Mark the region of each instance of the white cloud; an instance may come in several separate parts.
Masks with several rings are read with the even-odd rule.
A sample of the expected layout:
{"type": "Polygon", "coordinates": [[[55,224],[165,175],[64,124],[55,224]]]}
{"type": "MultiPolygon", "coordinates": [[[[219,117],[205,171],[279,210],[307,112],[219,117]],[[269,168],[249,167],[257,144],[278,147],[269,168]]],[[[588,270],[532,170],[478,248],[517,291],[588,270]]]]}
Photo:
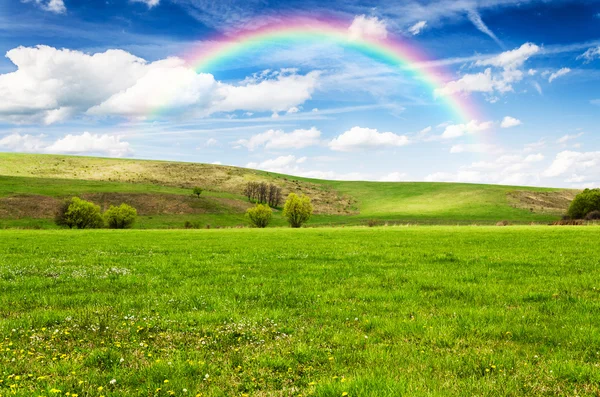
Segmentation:
{"type": "Polygon", "coordinates": [[[219,142],[215,139],[214,138],[210,138],[205,142],[205,146],[208,147],[217,146],[219,142]]]}
{"type": "Polygon", "coordinates": [[[366,149],[385,148],[405,146],[409,143],[409,138],[403,135],[398,135],[391,132],[379,132],[376,129],[364,128],[356,126],[336,137],[329,143],[329,147],[333,150],[338,151],[349,151],[366,149]]]}
{"type": "Polygon", "coordinates": [[[294,114],[299,112],[301,110],[297,107],[296,106],[289,108],[286,113],[289,114],[294,114]]]}
{"type": "Polygon", "coordinates": [[[16,133],[3,137],[5,138],[0,139],[0,148],[6,150],[18,152],[38,152],[43,150],[46,145],[43,139],[43,135],[35,136],[27,134],[25,135],[16,134],[16,133]]]}
{"type": "Polygon", "coordinates": [[[252,151],[262,146],[268,149],[299,149],[319,144],[320,140],[321,132],[313,126],[311,129],[298,129],[288,133],[281,130],[270,130],[253,136],[248,139],[241,139],[233,143],[236,145],[245,147],[249,150],[252,151]]]}
{"type": "Polygon", "coordinates": [[[508,116],[506,116],[502,121],[500,126],[502,127],[500,128],[509,128],[521,125],[522,123],[521,121],[515,118],[508,116]]]}
{"type": "Polygon", "coordinates": [[[23,2],[28,3],[34,3],[44,10],[47,11],[58,14],[64,14],[67,10],[64,4],[64,0],[22,0],[23,2]]]}
{"type": "MultiPolygon", "coordinates": [[[[482,60],[477,61],[475,64],[478,66],[493,66],[509,70],[513,70],[522,67],[525,62],[532,56],[536,54],[540,51],[540,47],[532,43],[526,43],[513,50],[506,51],[496,56],[482,60]]],[[[531,69],[528,73],[531,74],[531,69]]]]}
{"type": "Polygon", "coordinates": [[[567,134],[558,139],[556,142],[560,144],[564,144],[568,142],[569,141],[576,139],[580,137],[585,133],[581,132],[580,133],[574,134],[573,135],[567,134]]]}
{"type": "Polygon", "coordinates": [[[84,114],[99,116],[118,116],[144,118],[151,114],[167,117],[172,114],[188,113],[200,116],[206,116],[216,112],[251,111],[285,111],[298,106],[310,98],[318,84],[319,72],[312,72],[301,76],[292,70],[284,70],[262,75],[258,78],[246,79],[239,86],[217,82],[211,74],[197,73],[180,58],[169,58],[152,62],[148,62],[125,51],[113,50],[92,54],[44,46],[32,47],[18,47],[7,52],[6,56],[17,67],[16,71],[0,75],[0,121],[15,123],[38,123],[51,124],[84,114]]]}
{"type": "Polygon", "coordinates": [[[476,61],[474,66],[489,66],[502,69],[501,71],[492,71],[492,68],[487,68],[482,72],[463,75],[460,79],[448,82],[441,88],[435,90],[435,95],[450,95],[461,92],[474,92],[491,93],[496,91],[502,93],[513,91],[512,84],[519,82],[524,78],[524,72],[518,69],[523,66],[526,60],[540,51],[540,49],[537,45],[530,43],[526,43],[517,49],[506,51],[494,57],[476,61]]]}
{"type": "Polygon", "coordinates": [[[144,3],[149,7],[147,8],[151,8],[158,5],[160,2],[160,0],[129,0],[133,2],[139,2],[144,3]]]}
{"type": "Polygon", "coordinates": [[[74,135],[68,134],[63,138],[58,140],[51,145],[45,148],[45,152],[56,153],[101,153],[116,157],[122,157],[132,153],[129,142],[121,141],[121,137],[112,135],[102,134],[91,134],[87,131],[80,135],[74,135]]]}
{"type": "Polygon", "coordinates": [[[392,172],[379,178],[379,181],[384,182],[399,182],[406,181],[407,179],[408,174],[407,173],[399,172],[392,172]]]}
{"type": "Polygon", "coordinates": [[[533,83],[532,81],[532,84],[536,90],[539,94],[539,95],[543,95],[543,91],[539,83],[534,81],[533,83]]]}
{"type": "Polygon", "coordinates": [[[460,144],[452,146],[449,152],[455,154],[462,153],[490,153],[498,150],[494,145],[488,144],[482,144],[460,144]]]}
{"type": "Polygon", "coordinates": [[[488,27],[483,21],[481,17],[478,12],[473,9],[468,11],[468,17],[470,21],[474,24],[476,28],[487,35],[495,41],[499,46],[504,47],[503,43],[496,36],[488,27]]]}
{"type": "Polygon", "coordinates": [[[461,171],[456,173],[438,172],[428,175],[423,179],[427,182],[456,182],[471,183],[482,182],[482,176],[480,172],[474,171],[461,171]]]}
{"type": "Polygon", "coordinates": [[[600,99],[593,99],[595,100],[590,100],[590,102],[593,106],[594,105],[600,106],[600,99]]]}
{"type": "Polygon", "coordinates": [[[355,17],[352,23],[348,29],[348,32],[350,39],[355,40],[365,38],[386,39],[388,34],[387,30],[386,23],[376,17],[368,17],[364,15],[360,15],[355,17]]]}
{"type": "Polygon", "coordinates": [[[600,59],[600,46],[590,48],[585,52],[576,58],[579,59],[577,60],[583,59],[585,63],[589,63],[596,59],[600,59]]]}
{"type": "Polygon", "coordinates": [[[548,80],[551,83],[553,81],[557,78],[565,75],[572,71],[570,70],[572,69],[564,67],[566,68],[562,68],[555,72],[551,74],[548,80]]]}
{"type": "Polygon", "coordinates": [[[227,112],[237,110],[283,112],[299,105],[310,99],[318,84],[321,73],[317,71],[310,72],[305,75],[299,75],[292,71],[282,73],[278,73],[260,81],[249,81],[237,86],[226,84],[220,84],[217,94],[222,98],[213,107],[212,111],[223,111],[227,112]]]}
{"type": "Polygon", "coordinates": [[[485,131],[489,129],[493,126],[493,122],[490,121],[478,123],[478,120],[472,120],[465,124],[447,125],[441,137],[444,139],[448,139],[460,137],[466,134],[471,134],[485,131]]]}
{"type": "Polygon", "coordinates": [[[539,162],[543,160],[544,160],[545,156],[543,154],[539,153],[535,154],[531,154],[527,156],[524,160],[525,162],[530,163],[539,162]]]}
{"type": "Polygon", "coordinates": [[[91,153],[107,155],[113,157],[122,157],[132,153],[129,143],[121,140],[120,136],[104,134],[91,134],[87,131],[80,135],[75,135],[69,134],[51,143],[47,142],[44,135],[35,136],[27,135],[13,134],[0,139],[0,148],[18,152],[60,153],[75,154],[89,154],[91,153]]]}
{"type": "Polygon", "coordinates": [[[426,21],[419,21],[413,25],[408,29],[409,31],[412,35],[416,35],[420,34],[425,27],[426,27],[427,23],[426,21]]]}
{"type": "Polygon", "coordinates": [[[561,151],[563,152],[558,153],[549,168],[544,171],[543,175],[549,177],[554,177],[562,175],[568,172],[586,175],[587,173],[597,175],[600,170],[600,151],[592,152],[561,151]]]}
{"type": "Polygon", "coordinates": [[[260,162],[251,162],[246,165],[246,168],[258,169],[268,171],[280,173],[293,173],[298,171],[299,169],[297,165],[306,161],[306,157],[297,158],[293,155],[288,155],[286,156],[280,156],[274,159],[270,159],[260,162]]]}

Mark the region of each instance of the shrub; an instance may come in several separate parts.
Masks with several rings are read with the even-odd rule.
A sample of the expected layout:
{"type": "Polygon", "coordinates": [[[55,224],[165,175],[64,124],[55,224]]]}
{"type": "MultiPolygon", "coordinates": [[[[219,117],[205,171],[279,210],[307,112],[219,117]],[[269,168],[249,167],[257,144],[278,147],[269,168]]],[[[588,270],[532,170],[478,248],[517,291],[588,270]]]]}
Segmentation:
{"type": "Polygon", "coordinates": [[[193,190],[193,194],[197,196],[199,198],[203,191],[203,189],[199,187],[194,187],[193,190]]]}
{"type": "Polygon", "coordinates": [[[288,222],[292,228],[299,228],[310,219],[313,209],[310,198],[307,196],[299,196],[294,193],[290,193],[284,205],[283,215],[287,218],[288,222]]]}
{"type": "Polygon", "coordinates": [[[574,219],[582,219],[588,214],[593,211],[600,211],[600,189],[585,189],[582,193],[578,194],[575,198],[571,203],[568,212],[569,216],[574,219]]]}
{"type": "Polygon", "coordinates": [[[508,226],[509,224],[509,222],[505,220],[501,221],[500,221],[496,223],[496,226],[508,226]]]}
{"type": "Polygon", "coordinates": [[[261,228],[265,228],[270,223],[272,215],[272,209],[267,205],[259,204],[254,207],[247,210],[246,215],[249,219],[251,224],[256,227],[261,228]]]}
{"type": "Polygon", "coordinates": [[[101,228],[103,225],[103,218],[101,214],[99,206],[76,197],[66,201],[60,207],[55,219],[57,225],[62,226],[74,227],[78,229],[93,228],[101,228]]]}
{"type": "Polygon", "coordinates": [[[599,210],[595,210],[590,212],[585,216],[585,220],[600,220],[600,212],[599,210]]]}
{"type": "Polygon", "coordinates": [[[185,221],[184,226],[187,229],[199,229],[200,227],[200,223],[198,222],[185,221]]]}
{"type": "Polygon", "coordinates": [[[106,212],[105,210],[104,216],[106,223],[109,228],[116,229],[122,229],[131,228],[136,219],[137,215],[137,210],[134,208],[124,203],[119,206],[112,206],[112,204],[106,212]]]}
{"type": "Polygon", "coordinates": [[[55,224],[62,227],[66,227],[73,228],[75,225],[73,221],[70,217],[67,217],[67,212],[72,202],[72,199],[65,199],[61,204],[55,215],[55,224]]]}
{"type": "MultiPolygon", "coordinates": [[[[370,227],[374,227],[379,225],[379,221],[375,219],[369,219],[367,222],[367,226],[370,227]]],[[[386,225],[387,227],[387,222],[386,225]]]]}

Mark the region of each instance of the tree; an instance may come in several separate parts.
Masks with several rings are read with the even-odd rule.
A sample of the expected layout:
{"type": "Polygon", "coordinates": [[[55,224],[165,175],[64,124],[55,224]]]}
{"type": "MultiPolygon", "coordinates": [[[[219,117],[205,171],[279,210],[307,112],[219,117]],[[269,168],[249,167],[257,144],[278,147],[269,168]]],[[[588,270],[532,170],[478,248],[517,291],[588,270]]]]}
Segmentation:
{"type": "Polygon", "coordinates": [[[270,223],[272,215],[272,210],[268,205],[258,204],[256,206],[247,210],[246,214],[250,221],[253,226],[260,228],[265,228],[270,223]]]}
{"type": "Polygon", "coordinates": [[[593,211],[600,211],[600,188],[595,189],[586,189],[581,193],[577,195],[571,203],[568,211],[568,215],[573,219],[582,219],[588,214],[593,211]]]}
{"type": "Polygon", "coordinates": [[[284,205],[283,215],[287,218],[288,222],[292,228],[299,228],[310,219],[313,209],[310,198],[307,196],[299,196],[294,193],[290,193],[284,205]]]}
{"type": "Polygon", "coordinates": [[[103,218],[101,214],[99,206],[87,201],[81,199],[77,197],[73,197],[62,204],[55,218],[57,225],[62,226],[74,227],[78,229],[93,228],[101,228],[103,225],[103,218]]]}
{"type": "Polygon", "coordinates": [[[203,191],[203,189],[199,187],[194,187],[193,190],[193,194],[197,195],[198,199],[203,191]]]}
{"type": "Polygon", "coordinates": [[[137,216],[137,210],[134,208],[124,203],[119,206],[110,206],[108,210],[105,211],[104,216],[105,221],[109,228],[116,229],[122,229],[131,228],[135,221],[137,216]]]}

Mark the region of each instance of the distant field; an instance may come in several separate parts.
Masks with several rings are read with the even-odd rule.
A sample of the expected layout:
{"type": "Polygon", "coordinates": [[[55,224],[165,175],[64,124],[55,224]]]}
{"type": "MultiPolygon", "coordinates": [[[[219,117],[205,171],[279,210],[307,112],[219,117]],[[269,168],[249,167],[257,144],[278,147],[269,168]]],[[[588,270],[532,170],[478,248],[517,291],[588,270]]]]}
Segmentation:
{"type": "Polygon", "coordinates": [[[600,392],[600,259],[598,255],[599,227],[519,227],[418,227],[180,231],[0,231],[0,396],[186,396],[347,396],[596,395],[600,392]]]}
{"type": "MultiPolygon", "coordinates": [[[[309,179],[240,168],[205,164],[45,155],[32,155],[0,153],[0,228],[53,228],[53,215],[62,198],[77,195],[94,202],[105,208],[111,204],[129,203],[138,209],[141,216],[136,228],[181,228],[187,220],[196,223],[201,227],[234,227],[247,225],[244,215],[246,209],[252,205],[243,195],[243,187],[250,181],[262,181],[278,184],[286,194],[292,192],[310,195],[317,211],[311,222],[313,226],[332,225],[363,225],[372,219],[381,223],[456,224],[494,224],[503,219],[517,224],[547,223],[557,219],[565,212],[576,191],[559,189],[451,183],[391,183],[332,181],[309,179]],[[191,196],[192,186],[202,186],[205,190],[200,200],[191,196]]],[[[282,226],[286,223],[277,210],[272,226],[282,226]]]]}

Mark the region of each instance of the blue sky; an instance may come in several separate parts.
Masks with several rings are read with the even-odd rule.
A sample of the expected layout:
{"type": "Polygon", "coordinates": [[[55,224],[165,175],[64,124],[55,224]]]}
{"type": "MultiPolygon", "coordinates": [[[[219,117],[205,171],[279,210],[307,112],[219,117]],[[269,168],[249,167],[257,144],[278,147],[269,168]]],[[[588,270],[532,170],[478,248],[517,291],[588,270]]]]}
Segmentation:
{"type": "Polygon", "coordinates": [[[77,154],[218,163],[320,178],[401,181],[455,181],[582,188],[600,185],[600,2],[485,0],[391,2],[387,1],[154,0],[0,0],[0,51],[7,56],[0,59],[0,151],[77,154]],[[195,70],[185,55],[217,36],[225,40],[239,33],[282,20],[290,15],[321,19],[335,18],[371,40],[390,37],[428,54],[429,64],[444,70],[448,79],[434,89],[395,65],[377,60],[331,41],[297,42],[242,52],[208,70],[195,70]],[[439,99],[448,94],[468,98],[477,110],[472,119],[460,119],[439,99]]]}

